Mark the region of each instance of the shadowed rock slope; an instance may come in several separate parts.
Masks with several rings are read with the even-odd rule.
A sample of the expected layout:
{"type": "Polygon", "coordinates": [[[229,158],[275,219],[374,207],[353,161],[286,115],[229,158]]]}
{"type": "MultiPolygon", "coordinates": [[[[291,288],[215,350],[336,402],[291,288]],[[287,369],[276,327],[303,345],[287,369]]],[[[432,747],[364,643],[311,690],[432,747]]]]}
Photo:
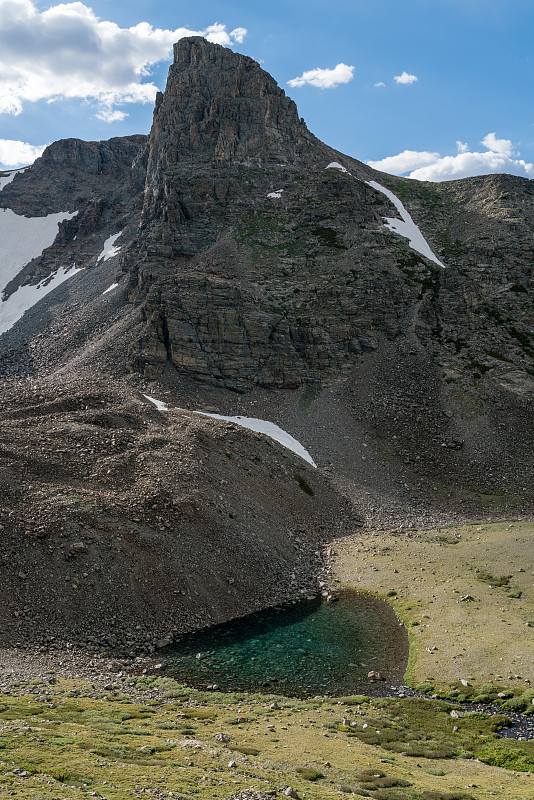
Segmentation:
{"type": "Polygon", "coordinates": [[[110,646],[124,650],[149,651],[182,632],[227,620],[279,602],[316,593],[321,547],[355,517],[317,471],[271,439],[227,424],[179,411],[163,413],[113,382],[99,383],[84,375],[74,384],[41,383],[37,388],[20,381],[4,386],[0,425],[0,489],[3,500],[0,512],[0,627],[3,642],[45,641],[50,636],[97,649],[110,646]]]}

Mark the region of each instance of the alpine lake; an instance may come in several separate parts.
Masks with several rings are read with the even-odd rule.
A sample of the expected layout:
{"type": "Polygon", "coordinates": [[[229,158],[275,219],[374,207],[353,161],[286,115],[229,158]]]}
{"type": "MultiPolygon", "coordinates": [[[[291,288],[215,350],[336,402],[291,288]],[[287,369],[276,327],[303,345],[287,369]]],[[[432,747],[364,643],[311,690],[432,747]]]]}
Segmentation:
{"type": "Polygon", "coordinates": [[[387,602],[350,590],[337,592],[335,602],[327,602],[318,598],[260,612],[229,623],[184,636],[165,651],[164,673],[181,683],[198,688],[216,688],[223,691],[265,691],[304,698],[319,695],[338,695],[361,693],[378,695],[391,693],[392,686],[401,686],[407,665],[409,649],[407,632],[387,602]],[[369,672],[380,673],[381,680],[370,680],[369,672]]]}

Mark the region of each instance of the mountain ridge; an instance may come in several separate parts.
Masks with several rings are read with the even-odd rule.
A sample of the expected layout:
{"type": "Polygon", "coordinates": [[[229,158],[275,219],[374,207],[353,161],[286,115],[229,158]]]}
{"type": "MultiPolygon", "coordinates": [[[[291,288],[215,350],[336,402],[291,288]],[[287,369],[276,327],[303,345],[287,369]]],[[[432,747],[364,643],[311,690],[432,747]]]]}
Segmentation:
{"type": "MultiPolygon", "coordinates": [[[[116,403],[106,394],[105,425],[117,443],[131,424],[124,421],[125,404],[139,427],[160,426],[163,431],[151,438],[146,453],[156,462],[178,424],[171,413],[148,410],[144,394],[165,402],[169,407],[270,419],[299,439],[319,465],[318,478],[326,496],[331,522],[309,514],[309,540],[318,547],[330,536],[353,532],[362,522],[366,527],[408,526],[533,512],[534,454],[529,439],[534,422],[534,187],[526,178],[487,176],[434,185],[382,174],[320,142],[301,121],[294,103],[254,61],[198,38],[180,40],[165,92],[157,100],[151,134],[96,143],[63,140],[50,146],[33,167],[19,173],[0,192],[1,212],[16,213],[21,219],[61,211],[77,214],[60,223],[57,238],[1,288],[4,302],[17,303],[25,292],[37,301],[47,282],[65,276],[63,284],[35,303],[0,337],[0,371],[7,416],[16,405],[16,388],[36,402],[33,392],[50,395],[65,388],[69,403],[54,412],[53,427],[67,437],[64,459],[69,460],[74,442],[94,434],[94,423],[82,418],[90,383],[115,387],[116,403]],[[427,257],[415,240],[399,232],[417,232],[435,259],[427,257]]],[[[244,453],[272,465],[241,501],[234,492],[227,501],[230,531],[246,503],[260,506],[266,480],[285,494],[287,517],[306,500],[296,479],[276,469],[284,450],[271,462],[264,440],[236,431],[244,453]]],[[[133,437],[123,465],[111,452],[96,489],[120,510],[126,484],[139,485],[144,463],[133,437]],[[111,479],[119,469],[121,490],[111,479]]],[[[221,477],[202,468],[198,501],[208,503],[218,480],[225,481],[217,422],[197,421],[195,426],[182,424],[185,439],[202,431],[221,477]]],[[[59,573],[64,544],[60,535],[72,508],[56,502],[41,557],[55,580],[59,573]]],[[[266,579],[256,561],[235,613],[242,613],[254,583],[261,585],[265,605],[275,578],[266,579]]],[[[34,519],[49,509],[55,483],[35,476],[34,519]]],[[[125,517],[117,535],[132,559],[141,524],[125,517]]],[[[21,454],[28,443],[17,439],[11,452],[0,452],[0,466],[8,478],[19,446],[21,454]]],[[[278,563],[287,598],[299,588],[291,585],[292,559],[278,563]]],[[[276,518],[276,550],[293,547],[281,517],[276,518]]],[[[303,578],[317,573],[317,560],[302,554],[303,588],[312,585],[303,578]]],[[[91,520],[80,513],[76,541],[90,541],[91,520]]],[[[174,503],[187,490],[187,475],[181,472],[171,492],[174,503]]],[[[45,413],[40,424],[44,451],[54,448],[45,413]]],[[[27,534],[15,528],[6,508],[0,521],[15,539],[27,534]]],[[[155,515],[166,519],[168,498],[155,498],[155,515]]],[[[161,591],[162,605],[176,608],[171,589],[161,591]]],[[[75,492],[92,503],[95,498],[83,483],[75,492]]],[[[153,617],[154,631],[167,635],[163,619],[153,617]]],[[[146,518],[153,536],[159,536],[159,521],[146,518]]],[[[209,536],[214,520],[206,518],[202,535],[209,536]]],[[[125,597],[136,588],[124,580],[125,597]]]]}

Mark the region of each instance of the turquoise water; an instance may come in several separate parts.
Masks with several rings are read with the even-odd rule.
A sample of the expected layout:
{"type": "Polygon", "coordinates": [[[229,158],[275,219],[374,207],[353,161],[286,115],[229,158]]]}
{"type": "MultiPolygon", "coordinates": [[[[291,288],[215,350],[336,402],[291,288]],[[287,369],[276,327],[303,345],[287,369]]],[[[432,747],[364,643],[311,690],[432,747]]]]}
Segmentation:
{"type": "Polygon", "coordinates": [[[338,602],[305,601],[296,605],[255,614],[234,622],[184,637],[166,651],[165,673],[184,683],[200,688],[215,684],[222,690],[264,691],[303,697],[321,694],[381,693],[401,683],[408,659],[408,635],[389,605],[374,598],[351,591],[341,591],[338,602]],[[372,684],[366,676],[373,669],[387,680],[372,684]]]}

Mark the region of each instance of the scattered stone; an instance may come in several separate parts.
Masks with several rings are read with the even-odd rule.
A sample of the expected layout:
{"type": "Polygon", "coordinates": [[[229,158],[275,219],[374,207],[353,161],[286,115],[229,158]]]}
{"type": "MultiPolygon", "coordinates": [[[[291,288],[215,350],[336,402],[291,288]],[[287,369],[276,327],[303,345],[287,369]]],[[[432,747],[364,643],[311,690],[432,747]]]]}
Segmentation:
{"type": "Polygon", "coordinates": [[[385,680],[385,679],[381,674],[380,672],[374,670],[370,670],[367,674],[368,679],[372,682],[376,682],[385,680]]]}
{"type": "Polygon", "coordinates": [[[292,798],[292,800],[300,800],[300,798],[297,792],[294,788],[290,787],[287,787],[287,788],[283,790],[283,794],[287,797],[292,798]]]}

